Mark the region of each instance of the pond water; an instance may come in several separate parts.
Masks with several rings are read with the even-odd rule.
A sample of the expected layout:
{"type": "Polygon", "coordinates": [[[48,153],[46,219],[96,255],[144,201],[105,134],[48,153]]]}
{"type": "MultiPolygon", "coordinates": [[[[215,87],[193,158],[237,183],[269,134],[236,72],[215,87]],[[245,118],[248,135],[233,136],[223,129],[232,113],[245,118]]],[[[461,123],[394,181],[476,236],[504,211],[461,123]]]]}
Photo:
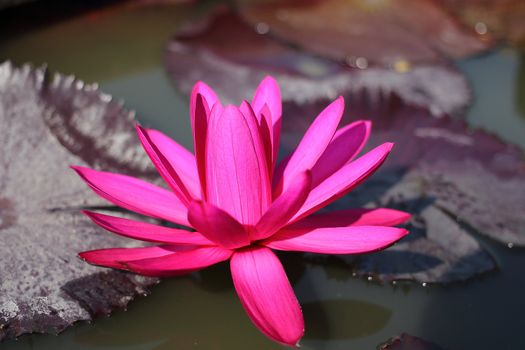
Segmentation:
{"type": "MultiPolygon", "coordinates": [[[[304,311],[307,331],[302,343],[302,349],[371,349],[392,336],[405,332],[430,340],[450,349],[522,349],[525,342],[523,313],[525,309],[525,250],[506,247],[476,235],[481,244],[497,259],[499,270],[468,282],[446,286],[425,286],[415,283],[402,283],[381,285],[352,277],[351,272],[338,265],[312,266],[304,263],[301,254],[284,254],[282,259],[304,311]]],[[[176,6],[122,10],[65,20],[2,38],[0,45],[0,61],[10,59],[17,63],[31,62],[36,66],[47,63],[50,69],[75,75],[88,82],[98,82],[102,90],[125,101],[127,107],[136,111],[143,124],[164,130],[186,146],[191,147],[190,126],[188,116],[187,99],[173,88],[162,66],[162,55],[165,44],[187,13],[176,6]]],[[[233,289],[227,264],[221,264],[206,271],[182,278],[167,279],[153,288],[151,295],[139,298],[131,304],[128,310],[115,312],[110,318],[97,319],[93,324],[81,323],[58,335],[32,335],[1,343],[0,347],[5,350],[46,349],[230,349],[277,349],[282,347],[269,341],[254,328],[245,314],[233,289]]],[[[475,102],[467,115],[472,126],[486,128],[506,140],[525,148],[525,54],[505,48],[489,54],[456,63],[466,75],[473,86],[475,102]]]]}

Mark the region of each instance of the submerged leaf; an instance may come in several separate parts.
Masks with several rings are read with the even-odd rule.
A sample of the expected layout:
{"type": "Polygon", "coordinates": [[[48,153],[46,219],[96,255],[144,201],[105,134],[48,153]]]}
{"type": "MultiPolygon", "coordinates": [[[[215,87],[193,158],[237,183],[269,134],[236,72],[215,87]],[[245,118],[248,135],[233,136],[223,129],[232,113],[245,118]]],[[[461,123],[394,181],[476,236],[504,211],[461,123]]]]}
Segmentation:
{"type": "Polygon", "coordinates": [[[110,313],[113,309],[124,307],[135,295],[145,293],[155,279],[102,270],[84,263],[76,257],[76,252],[91,249],[100,245],[113,246],[129,245],[129,241],[107,234],[95,226],[79,212],[80,207],[101,205],[68,166],[72,164],[99,166],[133,174],[148,174],[147,158],[139,152],[139,145],[134,134],[131,115],[109,97],[73,78],[56,75],[51,79],[44,69],[34,69],[28,66],[16,68],[9,63],[0,64],[0,124],[4,133],[0,143],[0,257],[0,340],[33,332],[58,332],[78,320],[89,320],[96,315],[110,313]],[[94,159],[95,153],[103,157],[94,159]]]}
{"type": "Polygon", "coordinates": [[[436,344],[427,341],[417,337],[410,335],[406,333],[402,333],[401,335],[394,337],[390,339],[386,342],[378,346],[378,350],[445,350],[436,344]]]}
{"type": "Polygon", "coordinates": [[[238,0],[240,14],[261,33],[268,33],[322,56],[353,64],[377,64],[387,66],[395,66],[403,62],[415,63],[444,61],[445,57],[458,58],[478,53],[488,48],[491,43],[479,36],[470,28],[464,27],[436,1],[428,0],[395,0],[383,1],[349,0],[313,0],[300,2],[293,0],[248,1],[238,0]]]}
{"type": "Polygon", "coordinates": [[[217,91],[227,103],[251,98],[251,94],[262,78],[266,75],[273,75],[278,81],[282,91],[283,100],[303,104],[326,98],[333,99],[339,94],[357,93],[366,88],[369,97],[378,99],[384,94],[395,92],[405,101],[427,108],[435,115],[461,113],[470,103],[470,91],[464,77],[451,66],[443,62],[432,65],[423,65],[411,66],[409,62],[401,62],[393,68],[370,67],[363,69],[344,65],[303,52],[285,45],[249,27],[234,14],[224,10],[200,23],[189,26],[175,37],[168,46],[165,59],[167,69],[177,87],[189,94],[195,80],[204,80],[217,91]]]}

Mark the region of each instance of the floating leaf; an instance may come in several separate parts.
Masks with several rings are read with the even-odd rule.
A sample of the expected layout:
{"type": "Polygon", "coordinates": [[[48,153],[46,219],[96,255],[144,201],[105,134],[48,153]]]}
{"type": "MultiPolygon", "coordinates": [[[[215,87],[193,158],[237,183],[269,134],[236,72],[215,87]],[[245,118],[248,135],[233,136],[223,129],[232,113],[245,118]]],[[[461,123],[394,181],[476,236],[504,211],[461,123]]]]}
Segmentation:
{"type": "Polygon", "coordinates": [[[271,75],[277,78],[281,87],[283,99],[287,101],[293,101],[301,105],[319,99],[334,98],[339,94],[356,93],[366,88],[370,97],[376,98],[394,91],[405,101],[427,108],[435,115],[448,114],[460,114],[470,103],[471,95],[465,78],[452,67],[442,62],[438,64],[412,66],[407,62],[399,64],[393,69],[374,67],[363,69],[349,67],[299,51],[272,39],[268,36],[259,34],[245,24],[234,14],[225,10],[199,23],[188,26],[171,41],[166,52],[165,61],[167,69],[177,87],[188,94],[196,80],[204,80],[211,86],[229,103],[251,98],[251,94],[258,83],[265,75],[271,75]]]}
{"type": "Polygon", "coordinates": [[[443,0],[442,3],[449,11],[457,16],[468,26],[472,28],[481,35],[490,36],[494,36],[497,38],[507,40],[521,47],[525,46],[525,3],[521,0],[443,0]]]}
{"type": "Polygon", "coordinates": [[[377,64],[388,66],[394,66],[406,63],[437,62],[442,61],[444,57],[459,58],[481,52],[490,46],[490,42],[477,35],[475,31],[460,24],[437,1],[427,0],[395,0],[383,1],[349,0],[313,0],[302,2],[291,0],[252,1],[238,0],[240,14],[261,33],[269,33],[319,55],[356,65],[377,64]]]}
{"type": "Polygon", "coordinates": [[[33,332],[58,332],[78,320],[89,320],[96,315],[109,313],[114,309],[123,307],[138,294],[143,294],[156,279],[100,269],[86,264],[75,256],[77,252],[101,246],[122,246],[131,242],[101,231],[79,212],[80,207],[101,205],[68,166],[73,164],[99,166],[132,174],[149,174],[147,158],[139,152],[140,147],[134,134],[131,114],[111,98],[73,78],[56,75],[51,79],[44,69],[33,69],[27,65],[16,69],[8,62],[0,66],[0,123],[3,133],[0,143],[0,263],[0,340],[33,332]],[[102,157],[93,158],[95,153],[102,157]]]}
{"type": "Polygon", "coordinates": [[[406,333],[402,333],[401,335],[394,337],[390,339],[386,342],[378,346],[378,350],[444,350],[443,348],[435,344],[414,336],[412,336],[406,333]]]}
{"type": "MultiPolygon", "coordinates": [[[[525,246],[525,218],[522,214],[525,210],[525,162],[522,151],[481,130],[470,130],[464,122],[447,117],[431,118],[428,111],[407,105],[395,96],[386,96],[379,100],[369,100],[364,92],[360,94],[347,96],[346,122],[366,116],[373,120],[373,131],[368,145],[373,146],[385,140],[396,142],[393,152],[377,174],[354,191],[339,201],[333,208],[346,208],[367,205],[396,207],[415,214],[410,234],[389,250],[361,257],[356,263],[356,271],[362,275],[376,275],[380,280],[415,279],[424,282],[449,282],[461,280],[494,269],[495,263],[490,256],[469,233],[474,231],[510,246],[525,246]]],[[[287,105],[284,112],[289,118],[283,118],[284,141],[291,149],[308,122],[304,116],[314,115],[321,109],[322,103],[313,107],[287,105]]]]}
{"type": "MultiPolygon", "coordinates": [[[[466,223],[481,233],[501,243],[525,246],[525,218],[521,213],[525,212],[525,161],[523,151],[480,129],[476,130],[469,129],[464,122],[447,117],[439,118],[429,118],[429,113],[423,109],[410,107],[395,97],[386,102],[388,107],[379,112],[376,107],[359,105],[359,101],[350,98],[349,102],[353,105],[349,112],[355,116],[369,115],[374,123],[374,132],[370,142],[375,145],[381,140],[390,140],[396,143],[395,149],[385,167],[393,169],[406,168],[404,178],[420,184],[421,197],[435,198],[434,205],[449,213],[453,218],[466,223]]],[[[395,193],[389,193],[391,199],[395,193]]]]}

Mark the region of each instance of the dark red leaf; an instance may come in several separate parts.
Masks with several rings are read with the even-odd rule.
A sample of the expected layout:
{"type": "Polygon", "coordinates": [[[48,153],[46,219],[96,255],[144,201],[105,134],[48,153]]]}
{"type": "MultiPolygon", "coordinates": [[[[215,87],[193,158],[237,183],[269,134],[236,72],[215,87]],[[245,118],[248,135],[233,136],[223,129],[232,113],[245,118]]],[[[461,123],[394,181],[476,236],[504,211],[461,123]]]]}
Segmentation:
{"type": "Polygon", "coordinates": [[[442,0],[443,5],[452,13],[462,20],[468,26],[472,28],[481,35],[489,36],[493,36],[499,39],[507,40],[523,48],[525,44],[525,3],[521,0],[442,0]]]}
{"type": "Polygon", "coordinates": [[[445,349],[435,344],[414,336],[412,336],[406,333],[402,333],[401,335],[394,337],[390,339],[386,342],[378,346],[378,350],[443,350],[445,349]]]}
{"type": "Polygon", "coordinates": [[[237,103],[243,99],[250,99],[253,90],[264,76],[269,74],[275,77],[280,84],[284,100],[293,101],[299,104],[309,103],[319,99],[334,98],[339,94],[354,93],[367,89],[370,98],[379,98],[383,94],[395,92],[405,101],[428,108],[434,115],[449,114],[459,114],[470,104],[470,93],[466,79],[452,67],[442,62],[438,64],[412,66],[407,62],[400,62],[396,69],[369,67],[365,69],[353,68],[330,61],[296,50],[257,32],[243,23],[238,17],[230,12],[224,10],[216,15],[200,23],[191,25],[177,35],[169,44],[165,59],[167,69],[177,87],[188,94],[196,80],[204,80],[211,86],[228,102],[237,103]]]}
{"type": "MultiPolygon", "coordinates": [[[[366,205],[397,207],[415,214],[411,226],[411,233],[396,245],[383,252],[362,256],[357,262],[356,270],[361,275],[374,275],[382,280],[415,279],[424,282],[449,282],[463,280],[480,273],[492,270],[496,264],[490,256],[469,233],[474,231],[510,246],[525,246],[525,218],[522,214],[525,210],[525,163],[522,151],[481,130],[470,130],[464,122],[445,117],[433,119],[427,110],[407,105],[395,96],[386,96],[379,100],[370,101],[365,93],[347,96],[348,106],[345,123],[360,118],[369,118],[374,122],[369,147],[388,141],[395,141],[395,146],[389,158],[377,173],[349,195],[335,204],[332,208],[345,208],[366,205]]],[[[324,104],[319,102],[315,107],[298,106],[290,103],[285,106],[283,122],[284,139],[290,151],[310,121],[306,116],[315,116],[324,104]]]]}
{"type": "Polygon", "coordinates": [[[492,44],[482,36],[477,35],[472,28],[464,27],[449,14],[438,1],[428,0],[393,0],[387,1],[339,0],[311,0],[306,2],[275,0],[257,2],[238,0],[240,14],[259,31],[276,36],[316,54],[343,62],[353,63],[358,58],[369,64],[378,64],[388,67],[404,62],[418,63],[425,62],[439,62],[446,58],[460,58],[486,50],[492,44]]]}

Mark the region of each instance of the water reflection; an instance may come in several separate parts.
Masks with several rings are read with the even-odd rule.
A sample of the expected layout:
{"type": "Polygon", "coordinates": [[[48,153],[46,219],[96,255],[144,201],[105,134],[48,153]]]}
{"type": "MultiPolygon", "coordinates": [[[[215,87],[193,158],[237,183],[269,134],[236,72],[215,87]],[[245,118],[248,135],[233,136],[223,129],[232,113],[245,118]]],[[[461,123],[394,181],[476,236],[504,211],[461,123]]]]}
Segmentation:
{"type": "Polygon", "coordinates": [[[329,340],[348,339],[370,336],[383,329],[391,317],[391,311],[382,306],[360,300],[346,300],[334,300],[305,303],[302,306],[308,331],[305,335],[305,339],[329,340]]]}

